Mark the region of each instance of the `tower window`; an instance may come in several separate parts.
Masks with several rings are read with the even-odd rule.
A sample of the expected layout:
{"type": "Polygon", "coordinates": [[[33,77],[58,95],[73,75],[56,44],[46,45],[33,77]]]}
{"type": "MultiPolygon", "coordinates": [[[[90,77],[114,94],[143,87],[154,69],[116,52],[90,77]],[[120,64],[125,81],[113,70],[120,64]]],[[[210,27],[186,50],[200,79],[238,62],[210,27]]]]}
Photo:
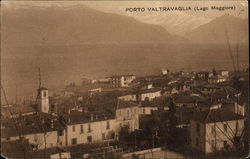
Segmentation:
{"type": "Polygon", "coordinates": [[[43,93],[44,98],[45,97],[47,96],[47,92],[45,90],[43,93]]]}

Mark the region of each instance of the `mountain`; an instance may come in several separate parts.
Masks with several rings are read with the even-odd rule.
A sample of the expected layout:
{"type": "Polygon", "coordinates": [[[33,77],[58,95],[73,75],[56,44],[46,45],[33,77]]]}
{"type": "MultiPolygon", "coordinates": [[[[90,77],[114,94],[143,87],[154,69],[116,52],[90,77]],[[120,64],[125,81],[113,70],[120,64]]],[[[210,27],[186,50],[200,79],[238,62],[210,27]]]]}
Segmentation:
{"type": "Polygon", "coordinates": [[[17,93],[19,97],[25,96],[36,92],[38,77],[38,67],[40,67],[42,72],[42,83],[50,89],[55,88],[59,85],[64,85],[75,80],[79,80],[84,76],[95,78],[104,77],[115,73],[119,74],[123,73],[146,74],[151,73],[168,62],[174,64],[172,61],[180,50],[175,47],[180,42],[184,42],[183,38],[169,34],[165,29],[159,26],[150,24],[145,24],[130,17],[97,11],[83,6],[61,7],[39,7],[14,6],[10,7],[2,7],[1,26],[1,72],[2,82],[6,89],[7,94],[12,97],[15,93],[16,85],[18,89],[17,93]]]}
{"type": "Polygon", "coordinates": [[[3,9],[2,23],[3,21],[2,30],[3,33],[2,38],[2,42],[20,44],[64,44],[86,44],[103,43],[108,44],[133,43],[174,43],[184,40],[179,37],[171,35],[163,28],[159,26],[150,24],[146,24],[138,21],[133,18],[110,13],[105,13],[82,6],[73,6],[68,8],[58,7],[36,7],[3,9]]]}
{"type": "Polygon", "coordinates": [[[182,36],[189,31],[194,29],[198,27],[211,21],[211,19],[209,18],[196,16],[194,15],[190,15],[184,12],[175,12],[166,14],[165,13],[161,14],[160,13],[156,15],[155,14],[151,15],[135,15],[131,13],[130,17],[131,16],[132,16],[142,22],[150,24],[155,24],[161,26],[166,29],[169,33],[182,36]]]}
{"type": "Polygon", "coordinates": [[[247,43],[248,41],[248,23],[246,19],[243,19],[237,18],[233,16],[227,15],[223,15],[225,16],[218,17],[206,24],[202,25],[195,29],[185,34],[185,37],[194,43],[227,43],[227,39],[228,39],[230,43],[247,43]]]}

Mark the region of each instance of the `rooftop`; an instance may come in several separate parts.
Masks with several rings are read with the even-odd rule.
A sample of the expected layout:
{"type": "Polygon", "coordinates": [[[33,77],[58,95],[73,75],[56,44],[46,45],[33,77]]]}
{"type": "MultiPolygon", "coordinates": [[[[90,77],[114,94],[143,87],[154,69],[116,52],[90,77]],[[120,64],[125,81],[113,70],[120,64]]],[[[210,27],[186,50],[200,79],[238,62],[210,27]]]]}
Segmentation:
{"type": "Polygon", "coordinates": [[[238,119],[238,120],[240,119],[244,119],[244,117],[240,115],[238,115],[232,112],[226,111],[219,109],[214,109],[216,110],[205,111],[197,113],[196,113],[192,119],[192,120],[197,121],[201,123],[211,123],[215,122],[230,121],[238,119]]]}
{"type": "Polygon", "coordinates": [[[136,103],[127,101],[119,100],[118,99],[117,108],[119,109],[133,107],[140,106],[136,103]]]}
{"type": "Polygon", "coordinates": [[[148,101],[142,101],[139,103],[141,107],[159,107],[159,105],[154,102],[148,101]]]}
{"type": "Polygon", "coordinates": [[[140,94],[147,93],[152,93],[161,91],[161,89],[159,88],[152,88],[150,89],[142,90],[139,92],[140,94]]]}
{"type": "Polygon", "coordinates": [[[45,132],[49,132],[56,131],[60,129],[64,129],[62,128],[64,127],[60,122],[56,121],[53,123],[53,127],[52,128],[50,124],[43,124],[42,122],[39,124],[35,123],[35,121],[32,125],[18,126],[17,130],[14,126],[12,127],[1,129],[1,138],[7,138],[12,137],[19,136],[19,134],[27,135],[28,134],[36,134],[45,132]],[[43,126],[43,127],[41,126],[42,124],[43,126]]]}
{"type": "Polygon", "coordinates": [[[67,124],[69,125],[76,124],[95,122],[99,121],[103,121],[113,119],[115,119],[115,115],[114,113],[110,113],[96,112],[86,113],[74,111],[72,111],[70,115],[66,115],[65,117],[68,122],[67,124]]]}

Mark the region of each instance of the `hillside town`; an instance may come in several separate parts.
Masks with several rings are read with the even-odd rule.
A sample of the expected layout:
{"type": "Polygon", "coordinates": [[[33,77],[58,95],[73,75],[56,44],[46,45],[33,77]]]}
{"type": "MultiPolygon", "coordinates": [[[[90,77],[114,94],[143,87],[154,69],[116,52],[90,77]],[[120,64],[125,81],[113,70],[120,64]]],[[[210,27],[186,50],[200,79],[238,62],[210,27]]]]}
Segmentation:
{"type": "Polygon", "coordinates": [[[248,111],[248,68],[236,72],[214,69],[207,71],[192,71],[188,72],[180,71],[172,71],[168,69],[161,69],[158,74],[140,77],[132,74],[120,75],[114,75],[101,79],[91,79],[83,78],[81,84],[69,83],[62,91],[51,93],[50,88],[46,88],[46,83],[40,83],[38,88],[34,88],[34,92],[38,91],[36,98],[16,103],[8,103],[1,106],[1,132],[2,154],[9,158],[49,158],[116,159],[163,158],[191,158],[229,156],[241,157],[246,155],[249,149],[248,140],[248,111]]]}

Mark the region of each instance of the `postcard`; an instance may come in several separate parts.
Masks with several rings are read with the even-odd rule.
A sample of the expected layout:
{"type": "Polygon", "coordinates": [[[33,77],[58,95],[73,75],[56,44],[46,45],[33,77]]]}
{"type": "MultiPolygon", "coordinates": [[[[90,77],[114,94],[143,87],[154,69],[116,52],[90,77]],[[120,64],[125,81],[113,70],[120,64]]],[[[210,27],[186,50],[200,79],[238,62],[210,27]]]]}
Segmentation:
{"type": "Polygon", "coordinates": [[[86,0],[72,1],[16,1],[2,0],[1,6],[1,155],[6,158],[48,158],[52,159],[63,158],[102,159],[153,159],[216,158],[243,158],[248,156],[249,152],[249,55],[248,4],[247,0],[237,1],[139,1],[90,1],[86,0]]]}

